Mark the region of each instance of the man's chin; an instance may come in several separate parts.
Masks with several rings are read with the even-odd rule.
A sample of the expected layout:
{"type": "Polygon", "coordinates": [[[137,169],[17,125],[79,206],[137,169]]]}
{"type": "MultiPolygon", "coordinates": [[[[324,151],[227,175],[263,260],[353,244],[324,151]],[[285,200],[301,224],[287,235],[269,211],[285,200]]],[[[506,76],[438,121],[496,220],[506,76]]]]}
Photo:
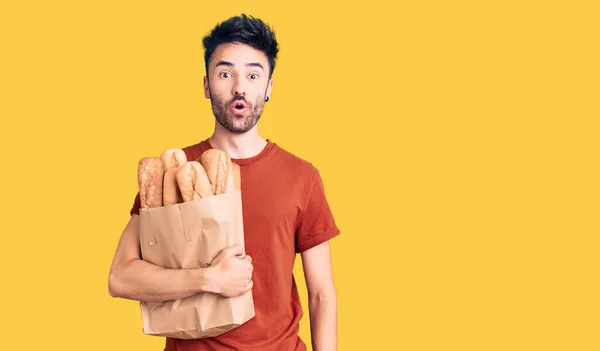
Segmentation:
{"type": "Polygon", "coordinates": [[[241,125],[243,126],[238,126],[234,123],[230,124],[228,124],[224,126],[223,127],[230,132],[234,134],[243,134],[247,132],[252,129],[253,126],[241,125]]]}
{"type": "Polygon", "coordinates": [[[230,120],[231,123],[229,123],[230,128],[227,128],[232,132],[237,134],[241,134],[245,133],[249,131],[256,125],[258,121],[250,121],[246,118],[237,118],[233,120],[230,120]],[[250,122],[252,123],[247,123],[250,122]]]}
{"type": "Polygon", "coordinates": [[[225,129],[234,134],[241,134],[245,133],[250,129],[246,128],[240,127],[233,125],[228,125],[223,127],[225,127],[225,129]]]}
{"type": "Polygon", "coordinates": [[[257,123],[260,117],[254,121],[251,116],[243,115],[233,115],[227,114],[224,121],[217,118],[217,120],[222,127],[231,133],[236,134],[243,134],[251,130],[257,123]]]}

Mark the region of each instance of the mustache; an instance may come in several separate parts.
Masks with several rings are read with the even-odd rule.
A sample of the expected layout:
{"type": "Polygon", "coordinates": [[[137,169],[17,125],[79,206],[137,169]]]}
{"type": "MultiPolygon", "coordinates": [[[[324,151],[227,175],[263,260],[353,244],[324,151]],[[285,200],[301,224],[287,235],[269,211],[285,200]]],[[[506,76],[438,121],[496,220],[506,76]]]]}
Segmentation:
{"type": "Polygon", "coordinates": [[[254,108],[254,104],[247,100],[245,96],[238,96],[240,95],[236,96],[227,103],[228,104],[223,106],[230,106],[234,105],[237,101],[241,101],[245,103],[248,108],[250,109],[254,108]]]}
{"type": "Polygon", "coordinates": [[[235,97],[231,100],[230,104],[235,102],[238,101],[242,101],[246,103],[247,105],[248,103],[245,98],[244,96],[237,96],[235,97]]]}

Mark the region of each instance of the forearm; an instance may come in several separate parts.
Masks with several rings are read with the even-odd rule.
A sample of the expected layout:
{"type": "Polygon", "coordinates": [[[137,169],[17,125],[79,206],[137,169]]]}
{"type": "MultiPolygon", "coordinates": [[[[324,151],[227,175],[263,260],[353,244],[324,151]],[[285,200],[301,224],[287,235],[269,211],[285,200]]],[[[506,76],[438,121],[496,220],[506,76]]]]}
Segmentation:
{"type": "Polygon", "coordinates": [[[337,321],[337,300],[335,292],[325,294],[319,294],[309,297],[309,303],[310,319],[312,346],[313,351],[337,351],[337,336],[338,332],[337,321]]]}
{"type": "Polygon", "coordinates": [[[206,269],[168,269],[160,267],[140,259],[134,259],[123,263],[112,271],[109,280],[109,288],[111,296],[147,302],[157,302],[184,298],[205,290],[207,285],[206,276],[206,269]]]}

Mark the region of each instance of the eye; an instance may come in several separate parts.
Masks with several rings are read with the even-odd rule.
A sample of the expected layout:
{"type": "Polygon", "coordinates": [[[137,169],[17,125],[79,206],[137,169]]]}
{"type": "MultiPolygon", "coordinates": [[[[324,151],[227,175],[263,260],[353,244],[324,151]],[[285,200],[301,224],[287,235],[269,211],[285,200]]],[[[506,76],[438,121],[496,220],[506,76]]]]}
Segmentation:
{"type": "Polygon", "coordinates": [[[249,78],[254,80],[259,78],[258,74],[253,73],[249,75],[249,78]]]}
{"type": "Polygon", "coordinates": [[[222,72],[221,74],[220,72],[220,77],[224,78],[228,78],[231,77],[231,74],[228,72],[222,72]]]}

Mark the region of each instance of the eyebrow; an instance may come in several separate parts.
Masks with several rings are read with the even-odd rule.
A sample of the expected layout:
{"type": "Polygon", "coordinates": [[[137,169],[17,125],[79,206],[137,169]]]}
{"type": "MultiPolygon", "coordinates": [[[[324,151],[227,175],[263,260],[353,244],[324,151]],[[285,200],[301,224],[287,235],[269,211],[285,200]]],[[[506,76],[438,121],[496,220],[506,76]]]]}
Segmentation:
{"type": "MultiPolygon", "coordinates": [[[[221,66],[225,66],[232,67],[236,66],[232,63],[227,61],[221,60],[216,63],[216,67],[221,66]]],[[[250,62],[252,63],[248,63],[244,66],[251,67],[259,67],[264,70],[264,68],[260,63],[256,62],[250,62]]]]}

